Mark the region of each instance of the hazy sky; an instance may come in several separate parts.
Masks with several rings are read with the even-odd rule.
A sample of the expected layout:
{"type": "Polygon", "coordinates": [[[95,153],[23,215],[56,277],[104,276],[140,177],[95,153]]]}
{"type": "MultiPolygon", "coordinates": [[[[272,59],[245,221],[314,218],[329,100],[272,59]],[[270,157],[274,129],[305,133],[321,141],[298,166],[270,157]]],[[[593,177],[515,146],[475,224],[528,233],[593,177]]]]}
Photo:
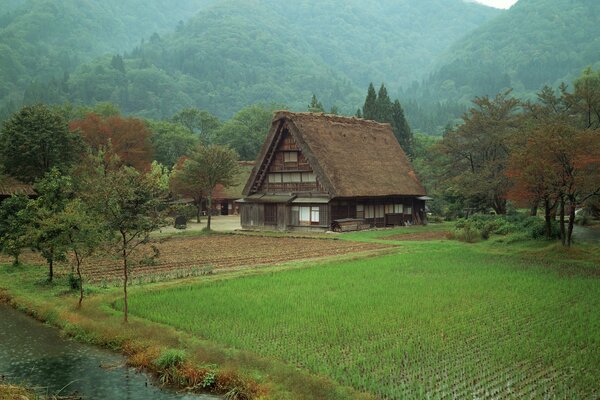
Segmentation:
{"type": "Polygon", "coordinates": [[[508,8],[512,5],[518,1],[516,0],[475,0],[480,3],[499,8],[508,8]]]}

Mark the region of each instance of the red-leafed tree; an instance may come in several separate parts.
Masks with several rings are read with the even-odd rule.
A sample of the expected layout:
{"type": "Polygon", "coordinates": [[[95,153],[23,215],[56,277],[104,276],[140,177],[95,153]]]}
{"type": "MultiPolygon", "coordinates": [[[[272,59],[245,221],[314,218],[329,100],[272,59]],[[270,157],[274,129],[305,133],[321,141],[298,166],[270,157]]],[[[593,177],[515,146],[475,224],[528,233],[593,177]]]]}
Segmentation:
{"type": "Polygon", "coordinates": [[[560,204],[561,233],[562,243],[569,247],[572,242],[572,235],[576,208],[591,197],[600,194],[600,135],[592,130],[579,128],[556,120],[551,123],[537,125],[528,132],[526,142],[513,150],[509,172],[509,176],[514,184],[511,190],[512,196],[542,202],[545,208],[546,232],[550,237],[553,210],[560,204]],[[565,231],[565,208],[569,211],[568,226],[565,231]]]}
{"type": "Polygon", "coordinates": [[[72,121],[69,128],[73,131],[79,131],[86,142],[94,152],[104,152],[108,158],[116,154],[123,165],[129,166],[141,171],[148,171],[154,155],[150,139],[151,134],[143,120],[132,118],[126,118],[119,116],[103,117],[91,112],[84,119],[72,121]]]}

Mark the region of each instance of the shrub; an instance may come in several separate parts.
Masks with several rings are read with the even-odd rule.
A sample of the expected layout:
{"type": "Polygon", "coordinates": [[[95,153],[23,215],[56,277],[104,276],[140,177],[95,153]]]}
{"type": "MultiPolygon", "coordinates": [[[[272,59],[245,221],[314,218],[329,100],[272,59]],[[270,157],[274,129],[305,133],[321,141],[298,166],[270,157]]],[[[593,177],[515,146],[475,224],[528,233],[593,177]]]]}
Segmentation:
{"type": "Polygon", "coordinates": [[[70,273],[68,277],[68,281],[70,289],[76,291],[74,290],[79,290],[81,287],[81,281],[78,276],[72,273],[70,273]]]}
{"type": "Polygon", "coordinates": [[[156,359],[155,364],[158,368],[163,369],[167,369],[173,367],[177,367],[181,366],[184,362],[186,358],[185,353],[183,350],[172,349],[168,349],[161,352],[160,356],[156,359]]]}
{"type": "Polygon", "coordinates": [[[462,228],[456,229],[453,233],[453,237],[457,240],[469,243],[474,243],[482,239],[482,234],[480,230],[474,227],[470,224],[465,224],[462,228]]]}

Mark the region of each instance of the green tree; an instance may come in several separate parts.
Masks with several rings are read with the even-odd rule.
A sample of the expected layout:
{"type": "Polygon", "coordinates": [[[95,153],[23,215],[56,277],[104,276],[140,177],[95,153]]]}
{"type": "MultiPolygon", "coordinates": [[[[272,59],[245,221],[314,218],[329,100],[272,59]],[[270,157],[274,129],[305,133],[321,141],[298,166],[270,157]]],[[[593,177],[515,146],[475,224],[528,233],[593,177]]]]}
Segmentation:
{"type": "Polygon", "coordinates": [[[211,145],[209,146],[198,146],[190,155],[188,160],[186,160],[183,167],[189,177],[193,177],[199,184],[202,188],[207,202],[208,216],[207,225],[206,229],[210,231],[211,227],[212,195],[217,185],[221,185],[226,188],[239,183],[236,179],[239,173],[238,156],[234,150],[226,146],[218,145],[211,145]]]}
{"type": "Polygon", "coordinates": [[[505,214],[507,197],[510,182],[506,174],[509,154],[509,144],[519,125],[520,118],[516,112],[520,104],[519,100],[510,97],[510,91],[506,91],[491,99],[487,97],[477,98],[472,102],[476,105],[463,118],[464,124],[446,133],[443,139],[436,146],[440,162],[439,168],[445,172],[445,181],[448,186],[459,188],[461,193],[467,198],[473,207],[484,210],[488,207],[492,208],[499,214],[505,214]]]}
{"type": "Polygon", "coordinates": [[[368,91],[362,110],[362,118],[369,120],[377,120],[378,113],[377,110],[377,94],[373,85],[373,83],[369,83],[368,91]]]}
{"type": "Polygon", "coordinates": [[[78,307],[81,307],[84,296],[84,282],[82,274],[82,268],[86,260],[93,255],[104,242],[108,240],[107,232],[104,231],[102,222],[96,213],[92,212],[88,206],[79,198],[75,198],[68,202],[65,206],[64,210],[56,216],[56,221],[65,234],[64,241],[64,248],[73,255],[75,271],[77,278],[79,293],[78,307]]]}
{"type": "Polygon", "coordinates": [[[405,117],[404,111],[399,101],[400,100],[395,100],[391,107],[391,122],[394,134],[403,149],[409,156],[413,156],[413,134],[411,129],[405,117]]]}
{"type": "Polygon", "coordinates": [[[5,200],[0,203],[0,250],[4,253],[14,258],[13,265],[20,265],[19,257],[23,249],[29,244],[28,237],[28,226],[31,222],[29,217],[28,206],[31,200],[22,194],[17,196],[13,196],[5,200]]]}
{"type": "Polygon", "coordinates": [[[83,145],[80,136],[70,131],[66,121],[60,113],[43,105],[25,106],[5,122],[0,133],[0,157],[5,168],[12,175],[25,182],[31,183],[40,178],[54,167],[65,173],[79,159],[83,149],[83,145]]]}
{"type": "Polygon", "coordinates": [[[198,142],[198,137],[192,133],[181,124],[165,121],[149,121],[148,124],[152,133],[150,139],[154,149],[154,156],[155,160],[171,169],[179,159],[190,151],[198,142]]]}
{"type": "Polygon", "coordinates": [[[324,112],[324,108],[322,103],[318,100],[315,94],[313,94],[311,100],[310,104],[308,106],[308,111],[311,112],[317,113],[322,112],[324,112]]]}
{"type": "Polygon", "coordinates": [[[257,156],[260,149],[270,129],[273,116],[273,107],[266,107],[258,105],[253,105],[244,108],[237,113],[216,132],[216,136],[215,143],[227,145],[236,151],[243,160],[254,160],[257,156]]]}
{"type": "Polygon", "coordinates": [[[28,234],[31,245],[39,252],[48,264],[48,283],[53,281],[55,262],[66,260],[68,228],[60,221],[60,215],[64,210],[68,202],[75,197],[72,179],[68,176],[62,174],[57,168],[53,168],[40,180],[34,185],[39,197],[28,204],[31,215],[31,222],[28,226],[28,234]]]}
{"type": "Polygon", "coordinates": [[[142,252],[143,245],[149,242],[149,236],[151,232],[166,225],[164,213],[164,205],[166,194],[157,180],[130,167],[123,166],[115,170],[110,170],[95,177],[95,184],[92,190],[82,195],[99,215],[107,231],[113,233],[116,238],[112,247],[115,254],[120,258],[122,263],[124,304],[124,321],[128,322],[128,305],[127,288],[129,281],[129,274],[134,265],[130,260],[133,254],[142,252]]]}
{"type": "Polygon", "coordinates": [[[202,143],[207,144],[211,143],[213,138],[213,133],[221,126],[221,122],[218,118],[206,111],[193,108],[187,108],[180,111],[172,117],[172,121],[186,127],[190,132],[190,133],[198,135],[202,143]]]}
{"type": "Polygon", "coordinates": [[[191,198],[196,210],[196,222],[201,223],[201,215],[203,203],[205,196],[205,189],[204,183],[199,180],[195,174],[193,169],[186,166],[187,157],[183,157],[175,166],[169,180],[169,185],[171,192],[181,198],[191,198]]]}
{"type": "Polygon", "coordinates": [[[375,120],[380,122],[387,123],[392,123],[392,103],[387,91],[383,83],[382,84],[378,92],[377,97],[375,104],[375,120]]]}

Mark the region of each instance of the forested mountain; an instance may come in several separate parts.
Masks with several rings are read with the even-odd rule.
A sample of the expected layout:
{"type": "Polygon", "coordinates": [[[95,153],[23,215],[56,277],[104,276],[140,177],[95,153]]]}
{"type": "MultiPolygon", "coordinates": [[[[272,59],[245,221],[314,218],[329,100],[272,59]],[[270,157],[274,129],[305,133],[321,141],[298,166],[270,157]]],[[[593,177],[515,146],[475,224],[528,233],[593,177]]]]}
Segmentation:
{"type": "Polygon", "coordinates": [[[255,102],[284,103],[294,109],[305,108],[312,94],[317,94],[327,107],[338,105],[343,112],[353,112],[361,102],[364,91],[370,81],[383,82],[394,92],[402,85],[423,77],[429,70],[435,55],[447,49],[454,41],[502,11],[461,0],[433,0],[426,2],[411,0],[342,0],[285,2],[280,0],[179,0],[176,7],[155,1],[34,1],[3,18],[0,45],[2,83],[6,86],[13,109],[24,97],[25,103],[70,101],[85,103],[107,100],[118,103],[125,112],[157,117],[169,115],[183,106],[198,106],[223,117],[229,116],[242,107],[255,102]],[[195,8],[201,10],[193,19],[177,27],[177,22],[195,8]],[[94,54],[108,54],[90,64],[80,65],[94,54]],[[174,30],[166,35],[169,26],[174,30]]]}
{"type": "Polygon", "coordinates": [[[467,104],[474,96],[493,95],[506,88],[513,88],[516,96],[530,99],[546,84],[556,86],[562,82],[570,83],[585,67],[600,62],[600,2],[596,0],[519,0],[512,8],[470,33],[454,44],[438,59],[436,71],[421,85],[416,85],[405,92],[407,96],[413,96],[421,106],[439,101],[467,104]]]}
{"type": "Polygon", "coordinates": [[[72,0],[3,0],[0,9],[0,110],[7,107],[14,109],[23,102],[23,93],[29,86],[43,84],[51,80],[61,81],[79,65],[105,53],[116,53],[131,49],[144,37],[148,37],[154,32],[162,33],[174,30],[179,22],[185,20],[216,0],[178,0],[175,8],[171,2],[155,0],[92,0],[88,1],[72,0]]]}

